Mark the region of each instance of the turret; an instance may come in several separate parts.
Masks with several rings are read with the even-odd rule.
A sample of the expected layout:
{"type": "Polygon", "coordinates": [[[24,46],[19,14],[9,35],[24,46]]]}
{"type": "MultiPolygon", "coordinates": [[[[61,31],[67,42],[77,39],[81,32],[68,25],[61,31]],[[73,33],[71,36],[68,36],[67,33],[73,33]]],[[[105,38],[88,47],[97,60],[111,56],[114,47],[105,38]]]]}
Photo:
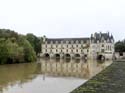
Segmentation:
{"type": "Polygon", "coordinates": [[[46,36],[44,34],[43,39],[43,43],[47,42],[46,41],[46,36]]]}

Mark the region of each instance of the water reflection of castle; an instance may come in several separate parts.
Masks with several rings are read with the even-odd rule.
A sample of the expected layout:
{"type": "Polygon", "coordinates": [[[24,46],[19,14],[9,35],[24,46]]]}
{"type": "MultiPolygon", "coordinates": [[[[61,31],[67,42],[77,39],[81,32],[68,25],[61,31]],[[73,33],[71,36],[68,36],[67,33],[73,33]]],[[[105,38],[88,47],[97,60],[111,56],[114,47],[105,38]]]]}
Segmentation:
{"type": "Polygon", "coordinates": [[[43,75],[52,76],[57,77],[55,76],[62,77],[75,77],[87,79],[91,78],[93,76],[98,73],[106,67],[107,65],[111,64],[111,62],[107,63],[109,62],[105,62],[101,63],[89,61],[85,62],[82,60],[65,60],[65,61],[61,59],[57,60],[44,60],[42,59],[39,63],[40,66],[41,64],[41,72],[43,75]]]}

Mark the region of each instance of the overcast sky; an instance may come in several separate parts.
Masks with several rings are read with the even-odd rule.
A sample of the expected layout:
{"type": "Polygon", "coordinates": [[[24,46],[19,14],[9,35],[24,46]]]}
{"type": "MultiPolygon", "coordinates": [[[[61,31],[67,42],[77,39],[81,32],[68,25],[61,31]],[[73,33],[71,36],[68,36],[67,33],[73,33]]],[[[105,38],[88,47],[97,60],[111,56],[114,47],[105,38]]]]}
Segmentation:
{"type": "Polygon", "coordinates": [[[125,38],[125,0],[0,0],[0,28],[12,29],[13,30],[21,34],[32,33],[38,36],[41,36],[45,35],[48,37],[88,37],[92,34],[91,33],[103,31],[101,32],[108,32],[108,31],[114,35],[116,41],[117,40],[125,38]]]}

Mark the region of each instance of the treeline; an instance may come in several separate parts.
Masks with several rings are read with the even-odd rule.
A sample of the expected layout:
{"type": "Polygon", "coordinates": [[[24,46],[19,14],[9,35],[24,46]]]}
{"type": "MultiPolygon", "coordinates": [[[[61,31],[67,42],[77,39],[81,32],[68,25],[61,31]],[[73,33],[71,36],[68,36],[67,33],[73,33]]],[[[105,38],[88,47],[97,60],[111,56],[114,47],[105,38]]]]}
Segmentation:
{"type": "Polygon", "coordinates": [[[119,52],[120,53],[125,52],[125,40],[121,40],[123,41],[119,41],[115,43],[115,52],[119,52]]]}
{"type": "Polygon", "coordinates": [[[41,49],[40,51],[41,47],[40,49],[41,43],[40,44],[41,40],[41,39],[36,37],[35,35],[31,34],[27,34],[26,36],[22,35],[19,34],[13,31],[6,29],[0,29],[0,64],[8,64],[17,63],[30,62],[34,62],[36,60],[36,56],[39,52],[40,54],[41,49]]]}

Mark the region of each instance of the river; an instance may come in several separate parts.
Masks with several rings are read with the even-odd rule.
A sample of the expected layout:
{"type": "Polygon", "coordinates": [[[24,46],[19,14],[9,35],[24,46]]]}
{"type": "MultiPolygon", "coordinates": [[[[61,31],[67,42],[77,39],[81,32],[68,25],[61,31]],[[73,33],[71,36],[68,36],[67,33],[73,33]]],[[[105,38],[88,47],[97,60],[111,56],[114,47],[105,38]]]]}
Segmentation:
{"type": "Polygon", "coordinates": [[[52,60],[46,59],[38,59],[38,61],[33,63],[12,64],[4,65],[0,65],[0,93],[68,93],[87,81],[100,72],[112,63],[112,61],[99,62],[92,60],[85,61],[81,60],[62,60],[58,59],[52,60]]]}

